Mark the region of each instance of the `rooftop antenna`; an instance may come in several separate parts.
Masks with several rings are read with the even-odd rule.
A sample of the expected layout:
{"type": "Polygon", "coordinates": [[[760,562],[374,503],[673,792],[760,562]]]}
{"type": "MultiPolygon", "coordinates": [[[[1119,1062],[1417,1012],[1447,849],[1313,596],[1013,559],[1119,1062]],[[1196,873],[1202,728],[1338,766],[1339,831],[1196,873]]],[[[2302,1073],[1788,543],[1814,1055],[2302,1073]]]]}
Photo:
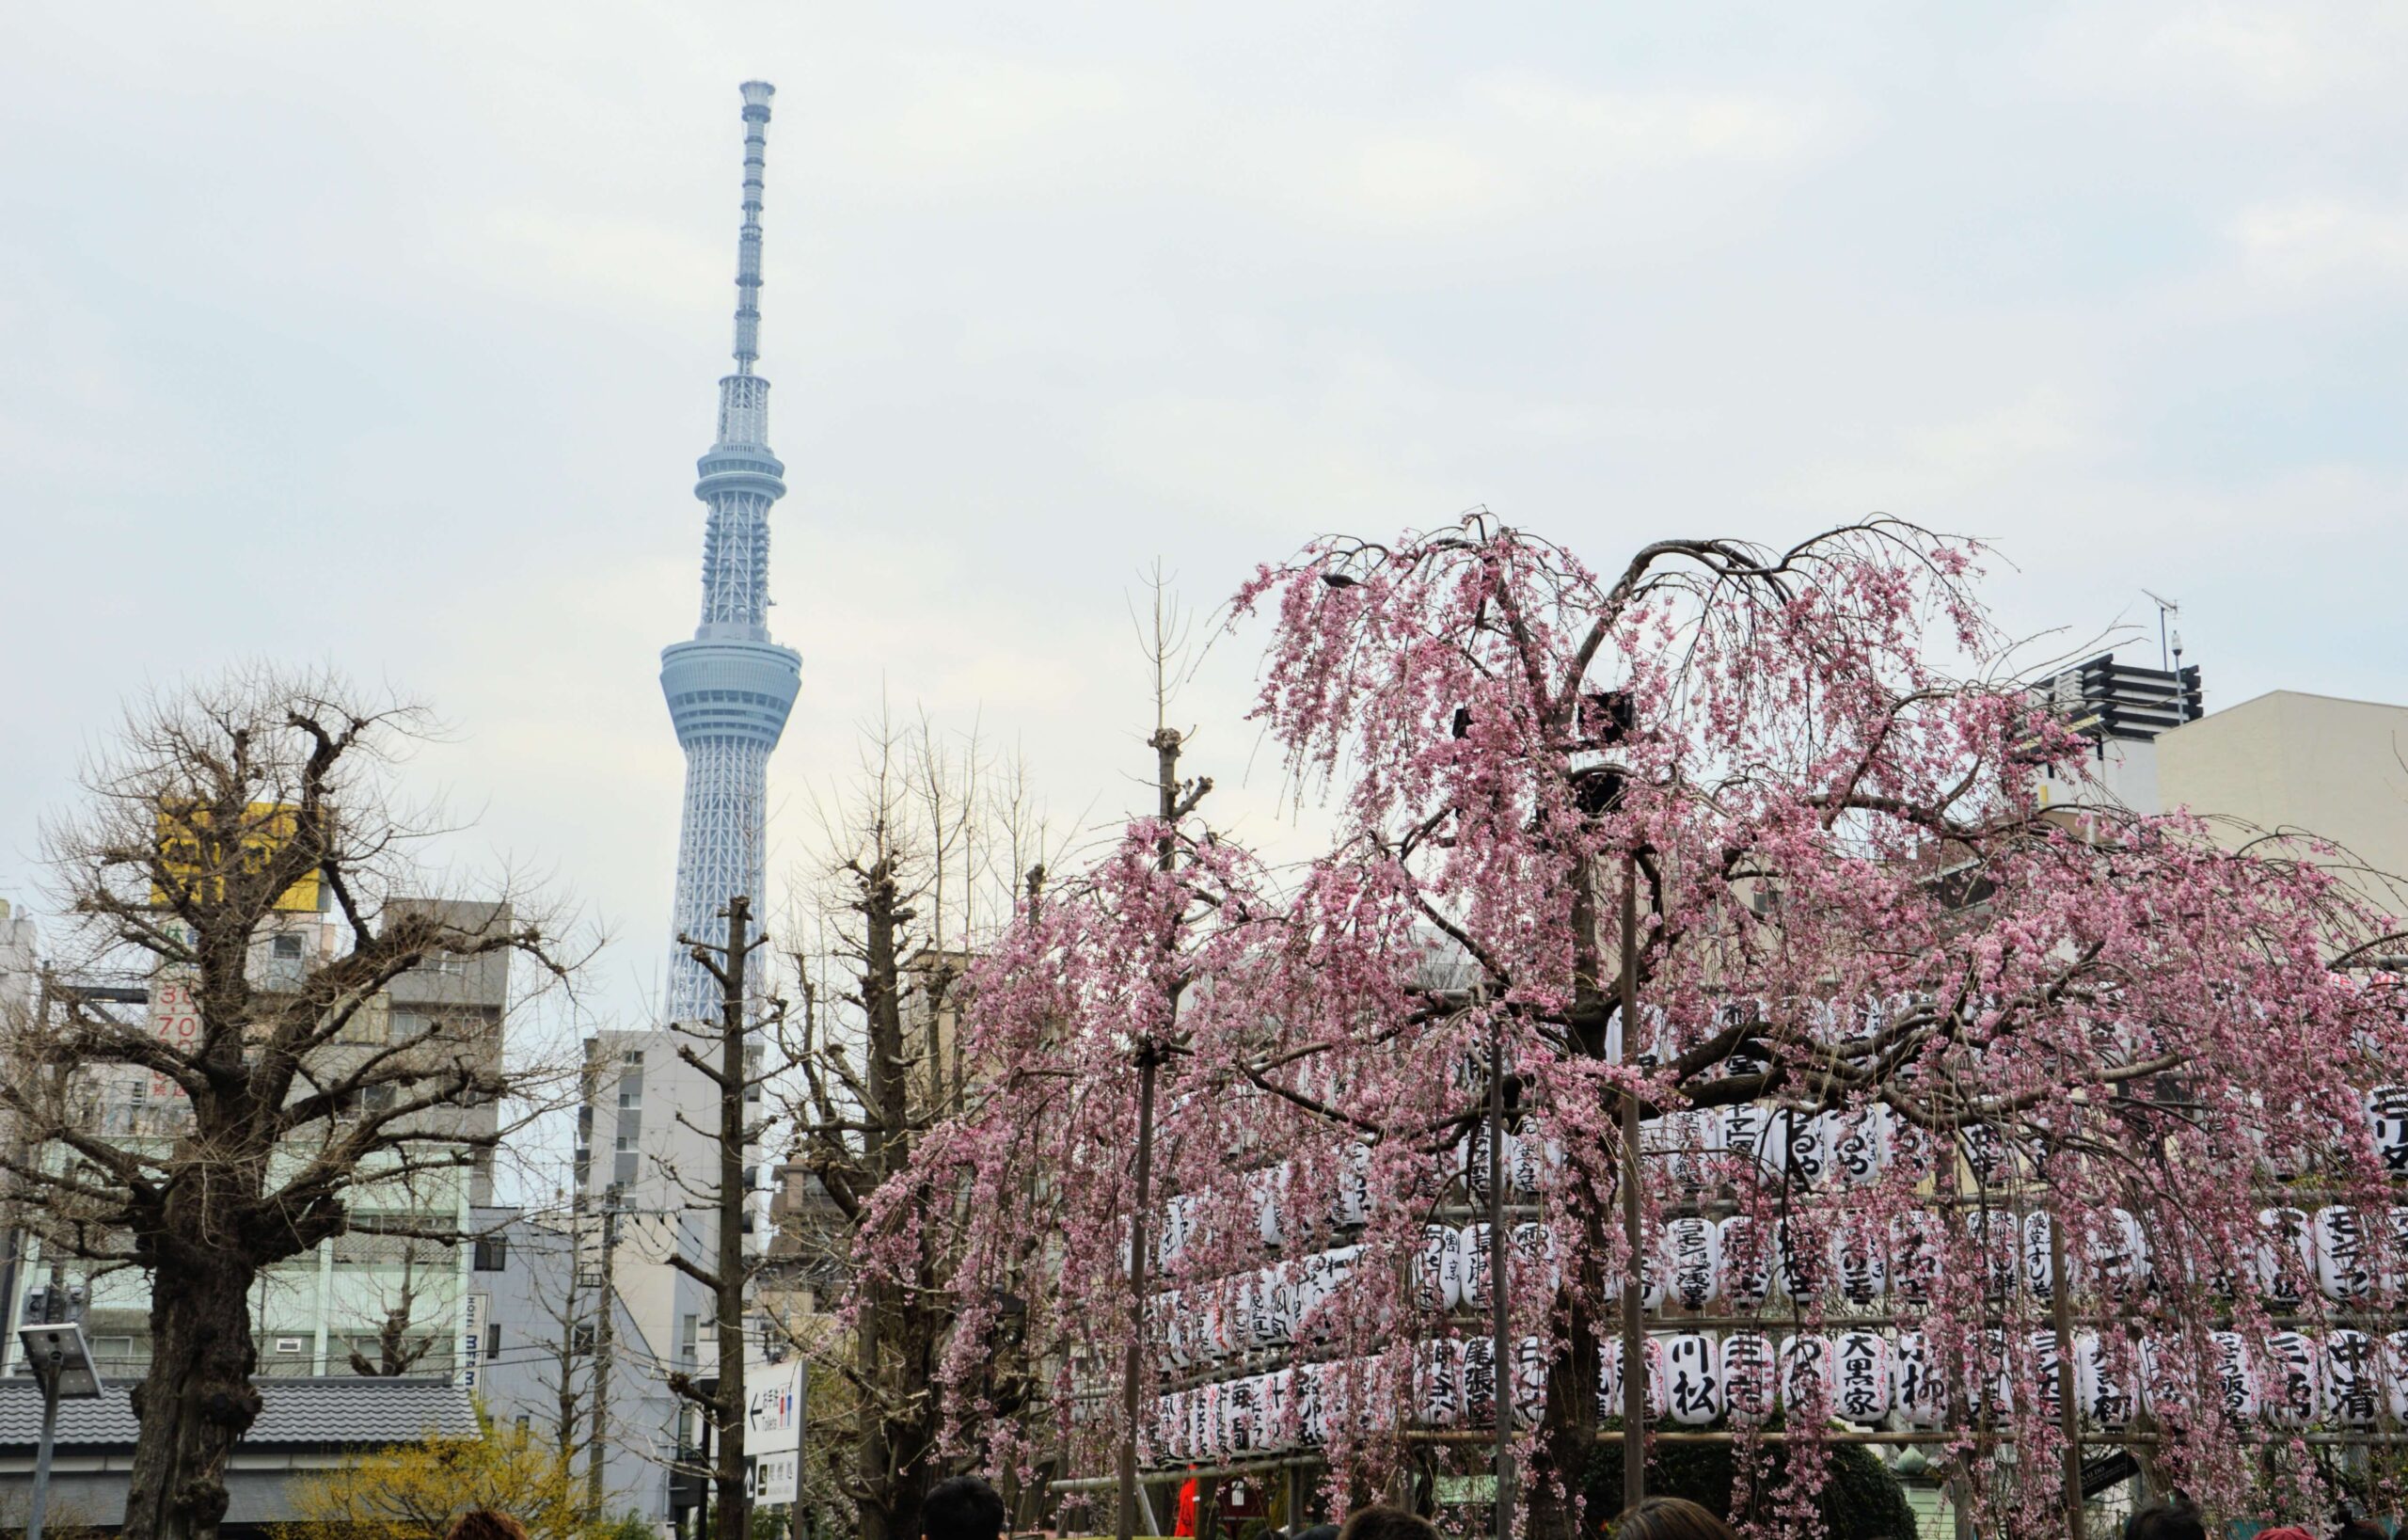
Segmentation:
{"type": "Polygon", "coordinates": [[[2180,651],[2179,632],[2169,632],[2169,616],[2178,615],[2180,607],[2178,602],[2143,588],[2142,592],[2154,602],[2158,610],[2161,633],[2161,668],[2170,671],[2180,651]],[[2169,657],[2169,638],[2171,643],[2169,657]]]}

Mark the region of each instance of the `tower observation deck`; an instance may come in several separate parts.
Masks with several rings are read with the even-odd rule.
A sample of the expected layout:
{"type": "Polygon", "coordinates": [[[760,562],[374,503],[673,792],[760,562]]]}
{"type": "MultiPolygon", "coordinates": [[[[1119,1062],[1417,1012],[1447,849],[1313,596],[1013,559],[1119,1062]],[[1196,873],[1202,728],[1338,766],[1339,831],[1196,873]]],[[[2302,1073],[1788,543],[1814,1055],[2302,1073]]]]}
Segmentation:
{"type": "Polygon", "coordinates": [[[773,87],[753,81],[742,86],[745,151],[733,372],[720,381],[717,438],[699,462],[695,496],[706,505],[700,623],[692,639],[663,649],[660,683],[687,764],[673,911],[673,949],[665,1011],[672,1022],[718,1018],[718,985],[673,938],[680,933],[706,941],[722,933],[720,913],[737,894],[752,897],[756,914],[768,907],[764,886],[766,766],[780,739],[800,685],[800,655],[770,641],[767,626],[769,509],[784,494],[784,466],[767,448],[768,381],[757,374],[763,172],[773,87]]]}

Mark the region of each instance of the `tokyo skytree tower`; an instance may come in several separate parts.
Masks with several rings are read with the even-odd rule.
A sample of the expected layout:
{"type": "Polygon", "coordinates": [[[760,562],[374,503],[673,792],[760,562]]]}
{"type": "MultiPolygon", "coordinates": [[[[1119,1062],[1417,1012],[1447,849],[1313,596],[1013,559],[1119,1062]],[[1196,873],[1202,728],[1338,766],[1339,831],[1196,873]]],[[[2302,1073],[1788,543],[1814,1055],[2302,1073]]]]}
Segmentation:
{"type": "MultiPolygon", "coordinates": [[[[764,888],[766,768],[799,691],[800,655],[770,642],[766,623],[770,505],[784,495],[783,464],[766,447],[768,381],[756,374],[765,141],[773,87],[752,81],[742,86],[745,153],[733,373],[720,380],[717,439],[698,463],[697,497],[707,506],[700,622],[693,640],[664,648],[660,682],[687,762],[673,931],[708,942],[724,935],[720,913],[737,894],[751,897],[756,916],[768,907],[764,888]]],[[[666,1005],[671,1021],[716,1020],[720,1012],[718,985],[683,946],[673,946],[666,1005]]]]}

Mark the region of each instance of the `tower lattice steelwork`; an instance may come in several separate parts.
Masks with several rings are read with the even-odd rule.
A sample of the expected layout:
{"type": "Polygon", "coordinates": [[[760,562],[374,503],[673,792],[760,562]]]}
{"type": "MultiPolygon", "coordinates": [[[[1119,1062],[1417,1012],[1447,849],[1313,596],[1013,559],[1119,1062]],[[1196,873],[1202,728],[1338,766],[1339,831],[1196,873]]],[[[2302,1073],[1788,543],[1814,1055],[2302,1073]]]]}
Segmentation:
{"type": "MultiPolygon", "coordinates": [[[[800,654],[770,642],[766,623],[770,506],[784,494],[783,465],[766,447],[768,381],[753,373],[758,339],[763,171],[772,86],[753,81],[742,86],[745,157],[734,352],[737,372],[721,379],[717,439],[699,462],[696,495],[707,507],[701,620],[693,640],[664,648],[660,681],[687,762],[673,931],[703,939],[719,933],[719,914],[733,895],[747,894],[764,911],[766,765],[785,725],[800,682],[800,654]]],[[[671,1021],[717,1018],[718,986],[683,946],[674,946],[666,1006],[671,1021]]]]}

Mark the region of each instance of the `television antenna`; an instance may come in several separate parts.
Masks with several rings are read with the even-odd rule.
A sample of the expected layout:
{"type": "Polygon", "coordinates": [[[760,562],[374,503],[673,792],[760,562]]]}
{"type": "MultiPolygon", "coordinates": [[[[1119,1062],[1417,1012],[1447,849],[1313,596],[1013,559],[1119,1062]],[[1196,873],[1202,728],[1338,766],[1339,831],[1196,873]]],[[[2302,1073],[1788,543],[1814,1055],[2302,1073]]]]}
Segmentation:
{"type": "Polygon", "coordinates": [[[2178,616],[2180,604],[2143,587],[2142,592],[2157,605],[2161,634],[2161,668],[2170,672],[2178,662],[2181,650],[2181,642],[2178,630],[2169,631],[2169,617],[2178,616]]]}

